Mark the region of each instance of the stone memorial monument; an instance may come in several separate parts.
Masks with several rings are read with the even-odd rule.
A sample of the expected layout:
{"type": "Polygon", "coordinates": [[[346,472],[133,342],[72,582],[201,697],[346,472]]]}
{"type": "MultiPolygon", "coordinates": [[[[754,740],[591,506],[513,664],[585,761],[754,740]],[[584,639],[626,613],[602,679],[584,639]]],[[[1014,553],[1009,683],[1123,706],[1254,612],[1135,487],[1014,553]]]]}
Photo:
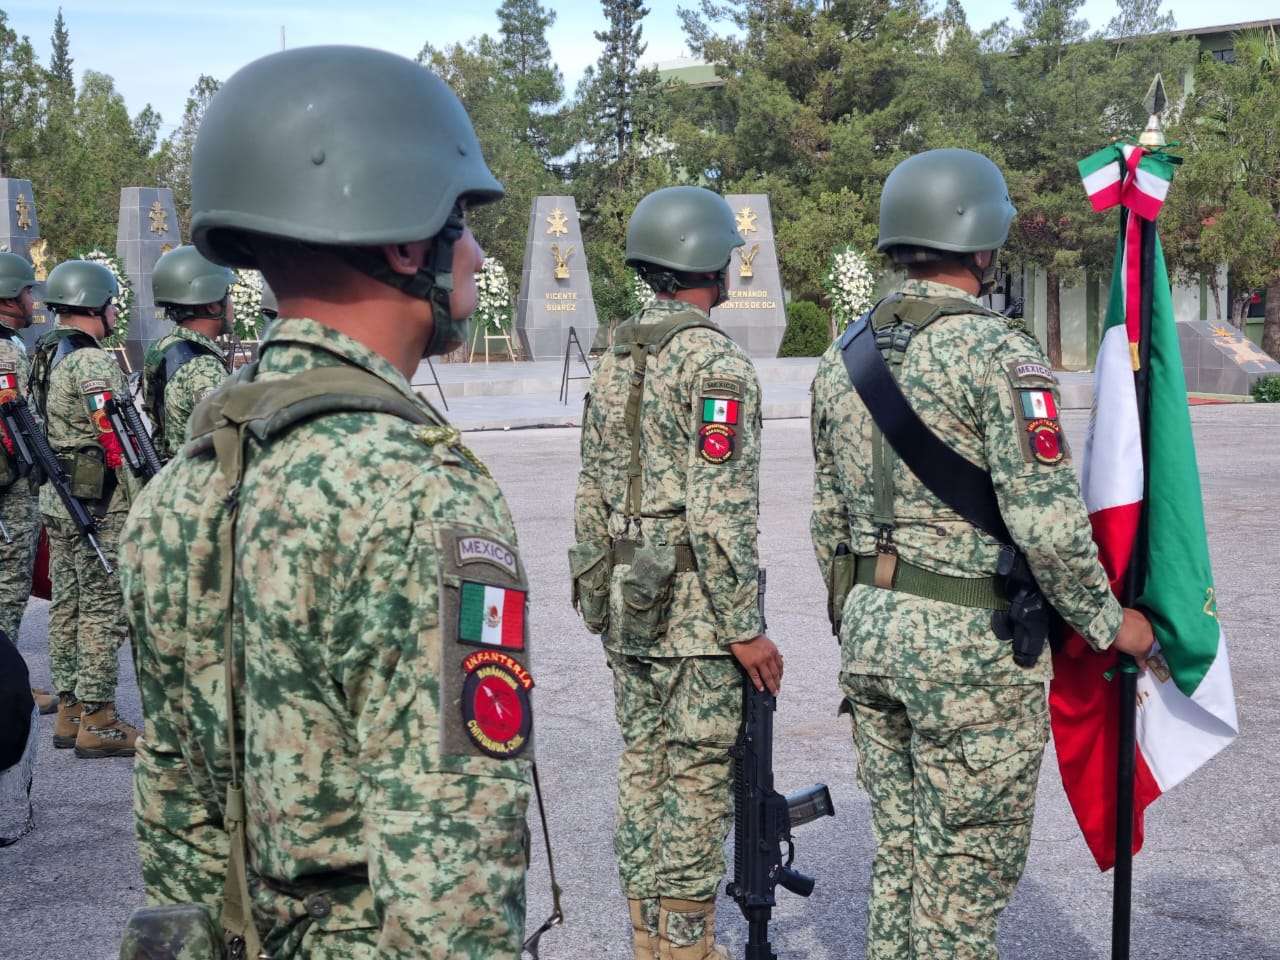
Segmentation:
{"type": "Polygon", "coordinates": [[[1243,335],[1237,328],[1222,322],[1180,322],[1176,323],[1188,392],[1234,395],[1249,395],[1253,382],[1262,377],[1280,374],[1280,364],[1243,335]]]}
{"type": "Polygon", "coordinates": [[[517,306],[516,331],[525,356],[534,360],[559,359],[563,357],[570,326],[574,327],[584,350],[590,349],[597,325],[597,320],[575,203],[571,196],[540,196],[534,200],[525,250],[517,306]]]}
{"type": "Polygon", "coordinates": [[[712,310],[712,318],[752,357],[776,357],[786,326],[785,304],[775,245],[768,195],[725,195],[734,212],[739,232],[747,243],[732,255],[728,273],[729,300],[712,310]]]}
{"type": "MultiPolygon", "coordinates": [[[[0,248],[21,255],[32,262],[38,280],[43,280],[54,264],[48,261],[47,242],[40,238],[33,188],[30,181],[0,177],[0,202],[3,206],[3,212],[0,216],[0,248]]],[[[41,307],[37,307],[34,323],[19,335],[29,348],[47,329],[48,313],[41,307]]]]}
{"type": "Polygon", "coordinates": [[[172,325],[155,306],[152,295],[151,278],[155,263],[162,254],[182,244],[171,190],[167,188],[141,187],[126,187],[121,189],[121,197],[116,250],[122,269],[129,279],[133,290],[132,317],[125,346],[130,363],[135,370],[140,368],[142,358],[148,345],[166,332],[172,325]]]}

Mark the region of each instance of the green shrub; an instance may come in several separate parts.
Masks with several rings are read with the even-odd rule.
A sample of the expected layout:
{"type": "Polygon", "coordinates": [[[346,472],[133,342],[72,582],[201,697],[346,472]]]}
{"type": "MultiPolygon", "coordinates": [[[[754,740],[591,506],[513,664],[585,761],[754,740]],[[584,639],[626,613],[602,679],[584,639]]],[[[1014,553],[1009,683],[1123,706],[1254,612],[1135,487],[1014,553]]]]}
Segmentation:
{"type": "Polygon", "coordinates": [[[787,326],[778,351],[778,357],[820,357],[831,344],[829,321],[826,312],[816,303],[801,300],[790,303],[787,308],[787,326]]]}
{"type": "Polygon", "coordinates": [[[1251,392],[1255,401],[1265,403],[1280,403],[1280,375],[1269,375],[1258,379],[1252,385],[1251,392]]]}

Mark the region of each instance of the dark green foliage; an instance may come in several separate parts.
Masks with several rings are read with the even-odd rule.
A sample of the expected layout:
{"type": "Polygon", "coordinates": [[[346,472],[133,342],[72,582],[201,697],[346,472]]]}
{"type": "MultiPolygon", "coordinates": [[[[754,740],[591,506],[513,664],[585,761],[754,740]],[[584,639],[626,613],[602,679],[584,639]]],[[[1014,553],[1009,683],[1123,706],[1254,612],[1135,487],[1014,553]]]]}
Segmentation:
{"type": "Polygon", "coordinates": [[[830,322],[826,313],[816,302],[795,300],[787,306],[787,326],[778,351],[778,357],[820,357],[830,345],[830,322]]]}
{"type": "Polygon", "coordinates": [[[1273,375],[1260,378],[1253,383],[1251,390],[1251,395],[1256,402],[1265,403],[1280,403],[1280,375],[1273,375]]]}

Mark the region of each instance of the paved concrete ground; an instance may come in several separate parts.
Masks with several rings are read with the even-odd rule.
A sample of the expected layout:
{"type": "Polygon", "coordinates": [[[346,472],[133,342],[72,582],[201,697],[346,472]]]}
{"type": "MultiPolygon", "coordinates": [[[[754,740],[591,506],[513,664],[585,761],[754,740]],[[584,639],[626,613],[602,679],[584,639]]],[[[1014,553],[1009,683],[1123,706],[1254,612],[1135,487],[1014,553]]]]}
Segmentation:
{"type": "MultiPolygon", "coordinates": [[[[1225,406],[1193,409],[1222,621],[1230,640],[1243,734],[1234,746],[1156,805],[1148,817],[1148,844],[1136,862],[1134,957],[1176,957],[1180,960],[1276,960],[1280,955],[1280,883],[1275,865],[1280,856],[1280,710],[1275,695],[1280,669],[1274,658],[1280,522],[1271,499],[1280,470],[1280,406],[1225,406]]],[[[540,756],[569,924],[543,938],[545,960],[628,959],[626,910],[617,891],[611,848],[615,755],[619,747],[603,655],[568,607],[566,550],[578,438],[573,429],[472,434],[467,441],[491,465],[511,500],[532,582],[540,756]]],[[[787,652],[787,677],[778,717],[776,760],[778,786],[785,791],[822,779],[830,784],[839,816],[806,826],[799,842],[798,865],[819,879],[808,902],[780,893],[775,946],[786,959],[848,960],[862,956],[870,846],[867,799],[855,786],[847,725],[835,717],[837,659],[807,538],[810,457],[806,421],[778,421],[765,427],[763,553],[770,571],[770,631],[787,652]]],[[[38,829],[14,848],[0,850],[0,958],[55,957],[102,960],[114,956],[122,922],[141,898],[130,824],[129,761],[80,761],[42,746],[36,786],[38,829]]],[[[1029,867],[1001,929],[1004,960],[1100,960],[1108,956],[1110,877],[1097,872],[1070,817],[1051,752],[1044,766],[1029,867]]],[[[37,680],[47,679],[46,604],[32,602],[20,643],[37,680]]],[[[540,922],[550,903],[544,865],[539,846],[530,875],[530,927],[540,922]]],[[[721,912],[720,935],[740,957],[744,928],[731,902],[721,912]]],[[[138,718],[136,686],[126,678],[120,695],[125,713],[138,718]]],[[[1087,417],[1073,412],[1066,425],[1078,442],[1087,417]]]]}

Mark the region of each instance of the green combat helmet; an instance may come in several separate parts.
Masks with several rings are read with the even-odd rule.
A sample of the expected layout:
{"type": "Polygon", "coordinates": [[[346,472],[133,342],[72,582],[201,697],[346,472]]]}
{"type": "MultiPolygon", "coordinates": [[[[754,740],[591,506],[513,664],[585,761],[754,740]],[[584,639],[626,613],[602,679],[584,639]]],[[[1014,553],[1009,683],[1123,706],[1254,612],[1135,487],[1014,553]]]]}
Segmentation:
{"type": "Polygon", "coordinates": [[[50,273],[46,282],[44,302],[55,310],[75,308],[91,311],[101,311],[120,291],[114,274],[105,266],[96,262],[81,260],[68,260],[57,265],[50,273]]]}
{"type": "Polygon", "coordinates": [[[184,245],[164,253],[156,263],[152,277],[153,298],[156,304],[168,308],[177,308],[174,312],[184,315],[183,307],[193,307],[223,301],[235,280],[235,274],[228,268],[213,263],[204,257],[194,246],[184,245]]]}
{"type": "MultiPolygon", "coordinates": [[[[890,173],[882,189],[877,251],[885,251],[900,265],[941,259],[947,254],[966,254],[998,250],[1005,242],[1016,211],[1000,169],[988,158],[976,152],[960,149],[940,149],[923,152],[900,162],[890,173]]],[[[994,261],[987,271],[977,271],[970,256],[963,258],[984,284],[994,275],[994,261]]]]}
{"type": "Polygon", "coordinates": [[[215,262],[235,267],[259,267],[251,237],[256,235],[327,246],[353,268],[432,304],[435,328],[427,354],[446,352],[464,341],[465,319],[450,316],[453,245],[463,232],[463,209],[499,199],[504,191],[486,165],[469,117],[446,83],[426,68],[391,53],[350,46],[315,46],[280,52],[252,62],[231,77],[211,101],[199,130],[192,160],[192,239],[198,250],[215,262]],[[374,246],[435,239],[428,263],[412,277],[393,273],[374,246]]]}
{"type": "Polygon", "coordinates": [[[720,195],[701,187],[679,186],[660,189],[645,196],[637,205],[628,223],[625,252],[625,263],[638,271],[655,290],[668,293],[706,285],[679,274],[717,273],[721,302],[727,298],[725,274],[733,249],[744,245],[731,208],[720,195]]]}
{"type": "Polygon", "coordinates": [[[22,256],[9,252],[0,252],[0,299],[12,299],[20,297],[25,288],[35,288],[39,286],[32,264],[22,256]]]}

